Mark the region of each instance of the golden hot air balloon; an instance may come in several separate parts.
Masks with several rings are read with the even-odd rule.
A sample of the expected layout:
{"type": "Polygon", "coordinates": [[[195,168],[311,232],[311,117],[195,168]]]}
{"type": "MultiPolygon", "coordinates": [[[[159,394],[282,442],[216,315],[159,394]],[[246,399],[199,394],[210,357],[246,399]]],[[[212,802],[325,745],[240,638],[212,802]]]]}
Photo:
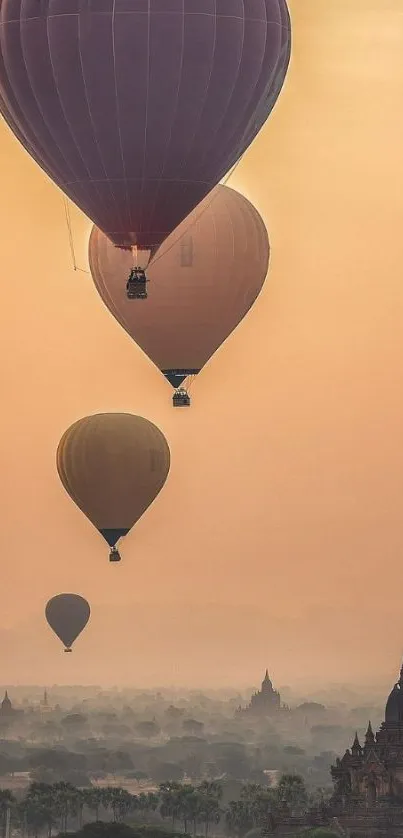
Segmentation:
{"type": "Polygon", "coordinates": [[[247,199],[234,190],[224,186],[218,186],[163,244],[148,269],[149,295],[141,304],[131,301],[126,285],[131,256],[123,250],[115,248],[104,233],[94,226],[89,242],[89,262],[94,283],[103,301],[116,319],[161,371],[173,386],[181,389],[174,397],[174,404],[185,405],[191,403],[181,383],[188,377],[196,375],[251,308],[263,286],[269,264],[269,241],[264,222],[257,211],[247,199]]]}
{"type": "Polygon", "coordinates": [[[57,450],[57,468],[62,484],[72,499],[102,535],[112,549],[110,553],[110,561],[120,561],[120,555],[116,547],[118,539],[126,535],[154,500],[164,485],[170,468],[170,451],[164,435],[153,423],[139,416],[121,413],[106,413],[86,417],[77,421],[64,433],[57,450]]]}
{"type": "Polygon", "coordinates": [[[65,594],[57,595],[50,599],[46,605],[45,614],[47,622],[57,636],[65,646],[65,652],[72,652],[71,648],[74,642],[87,624],[90,616],[90,607],[86,599],[76,594],[65,594]]]}

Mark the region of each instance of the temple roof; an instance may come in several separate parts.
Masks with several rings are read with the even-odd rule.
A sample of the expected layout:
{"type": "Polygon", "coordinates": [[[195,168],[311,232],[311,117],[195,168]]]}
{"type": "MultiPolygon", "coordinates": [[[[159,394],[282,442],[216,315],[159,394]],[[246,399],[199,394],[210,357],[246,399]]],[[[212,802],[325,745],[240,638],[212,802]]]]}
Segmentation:
{"type": "Polygon", "coordinates": [[[387,700],[385,711],[385,723],[403,723],[403,667],[402,665],[398,682],[394,686],[387,700]]]}

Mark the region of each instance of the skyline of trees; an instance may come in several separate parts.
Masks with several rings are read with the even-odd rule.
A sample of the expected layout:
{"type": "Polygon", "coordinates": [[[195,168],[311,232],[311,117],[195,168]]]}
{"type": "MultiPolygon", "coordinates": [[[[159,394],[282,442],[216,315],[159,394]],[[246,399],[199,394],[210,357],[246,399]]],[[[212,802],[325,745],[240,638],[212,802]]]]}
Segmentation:
{"type": "Polygon", "coordinates": [[[133,823],[137,825],[162,826],[165,821],[171,834],[176,832],[209,838],[211,831],[242,837],[253,828],[264,827],[270,817],[275,817],[286,809],[289,814],[303,814],[316,807],[315,801],[308,795],[303,779],[297,775],[288,774],[282,776],[277,787],[266,787],[255,784],[247,784],[242,787],[239,800],[223,803],[223,786],[215,781],[204,781],[196,786],[169,781],[160,784],[158,793],[142,793],[134,795],[119,787],[80,789],[69,783],[63,782],[52,784],[37,782],[31,784],[24,795],[17,796],[8,789],[0,789],[0,817],[4,826],[7,810],[11,810],[11,823],[23,836],[37,838],[67,833],[73,827],[78,831],[83,830],[86,823],[105,822],[116,824],[133,823]]]}

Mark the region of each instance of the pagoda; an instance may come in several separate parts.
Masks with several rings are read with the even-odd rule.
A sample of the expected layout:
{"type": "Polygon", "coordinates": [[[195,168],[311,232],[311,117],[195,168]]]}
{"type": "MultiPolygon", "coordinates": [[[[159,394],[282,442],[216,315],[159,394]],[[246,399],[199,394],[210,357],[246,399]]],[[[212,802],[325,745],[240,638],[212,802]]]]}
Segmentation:
{"type": "Polygon", "coordinates": [[[243,713],[247,713],[258,716],[270,716],[282,710],[290,709],[281,703],[280,693],[274,689],[272,682],[269,676],[268,669],[266,669],[265,676],[261,685],[261,689],[252,695],[249,705],[243,708],[239,707],[238,712],[243,713]]]}

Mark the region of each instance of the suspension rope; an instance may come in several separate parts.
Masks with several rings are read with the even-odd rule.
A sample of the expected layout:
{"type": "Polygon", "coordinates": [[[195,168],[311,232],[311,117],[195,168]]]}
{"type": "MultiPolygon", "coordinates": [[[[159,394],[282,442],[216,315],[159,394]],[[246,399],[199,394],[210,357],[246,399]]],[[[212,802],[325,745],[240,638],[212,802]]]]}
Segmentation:
{"type": "Polygon", "coordinates": [[[71,221],[69,207],[67,198],[63,195],[63,201],[64,205],[66,222],[67,226],[71,255],[73,266],[74,271],[77,271],[77,266],[75,254],[74,241],[73,239],[71,221]]]}
{"type": "MultiPolygon", "coordinates": [[[[150,260],[150,266],[155,264],[169,252],[175,246],[181,241],[184,236],[189,234],[193,227],[200,218],[203,213],[209,208],[216,197],[216,194],[212,194],[212,196],[206,207],[204,208],[203,212],[194,219],[190,228],[186,228],[179,238],[172,243],[169,248],[164,250],[164,252],[154,258],[150,260]]],[[[245,152],[234,165],[225,178],[223,183],[221,185],[225,186],[230,178],[234,173],[241,162],[245,153],[245,152]]],[[[214,193],[214,190],[211,191],[214,193]]]]}
{"type": "Polygon", "coordinates": [[[73,268],[75,272],[81,272],[85,274],[90,275],[90,271],[89,271],[78,266],[77,263],[74,244],[74,240],[71,219],[68,199],[63,195],[63,200],[65,212],[65,216],[68,234],[71,256],[72,260],[73,268]]]}

